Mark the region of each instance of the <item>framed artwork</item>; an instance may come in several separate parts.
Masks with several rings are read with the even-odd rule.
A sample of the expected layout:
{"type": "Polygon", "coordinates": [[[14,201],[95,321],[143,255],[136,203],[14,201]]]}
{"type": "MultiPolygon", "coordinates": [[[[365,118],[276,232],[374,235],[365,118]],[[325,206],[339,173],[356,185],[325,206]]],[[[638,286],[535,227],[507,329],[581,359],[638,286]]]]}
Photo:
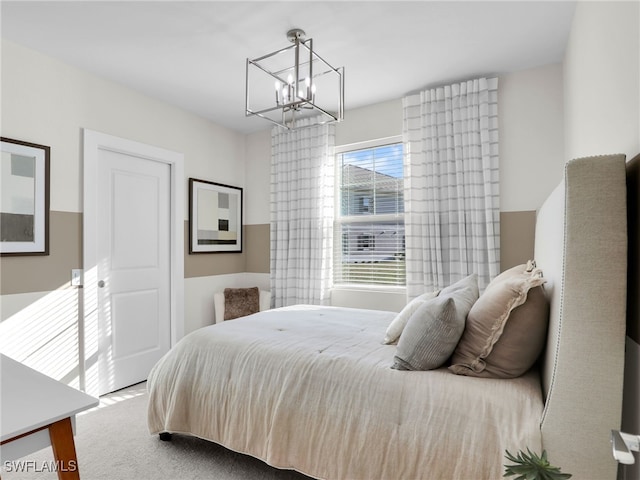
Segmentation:
{"type": "Polygon", "coordinates": [[[189,178],[189,254],[197,253],[242,252],[242,220],[243,192],[242,188],[197,179],[189,178]]]}
{"type": "Polygon", "coordinates": [[[49,235],[50,147],[7,138],[0,136],[1,146],[0,175],[0,256],[20,255],[49,255],[49,235]]]}

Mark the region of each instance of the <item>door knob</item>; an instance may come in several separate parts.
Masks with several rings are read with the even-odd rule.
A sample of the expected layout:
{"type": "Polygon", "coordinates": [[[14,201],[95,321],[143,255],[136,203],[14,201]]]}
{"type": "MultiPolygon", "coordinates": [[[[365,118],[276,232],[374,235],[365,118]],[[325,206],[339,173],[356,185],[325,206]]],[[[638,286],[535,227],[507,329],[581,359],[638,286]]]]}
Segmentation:
{"type": "Polygon", "coordinates": [[[106,285],[105,284],[104,280],[100,280],[98,283],[98,287],[101,288],[102,288],[106,285]]]}

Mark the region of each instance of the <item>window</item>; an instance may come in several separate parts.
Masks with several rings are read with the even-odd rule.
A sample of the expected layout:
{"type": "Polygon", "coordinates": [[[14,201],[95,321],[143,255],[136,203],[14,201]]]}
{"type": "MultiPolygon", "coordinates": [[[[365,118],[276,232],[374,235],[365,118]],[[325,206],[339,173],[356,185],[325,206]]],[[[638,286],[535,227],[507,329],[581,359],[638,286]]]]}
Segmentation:
{"type": "Polygon", "coordinates": [[[380,144],[354,149],[337,148],[336,161],[338,172],[338,185],[335,233],[336,242],[334,250],[334,281],[336,285],[344,284],[405,286],[405,250],[403,182],[403,145],[394,138],[395,142],[380,144]]]}

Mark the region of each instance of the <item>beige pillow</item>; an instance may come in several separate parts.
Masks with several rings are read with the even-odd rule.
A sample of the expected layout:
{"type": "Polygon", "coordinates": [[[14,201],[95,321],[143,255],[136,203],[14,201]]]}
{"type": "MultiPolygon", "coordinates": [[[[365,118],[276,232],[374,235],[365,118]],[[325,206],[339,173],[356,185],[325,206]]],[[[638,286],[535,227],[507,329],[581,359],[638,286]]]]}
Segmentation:
{"type": "Polygon", "coordinates": [[[383,343],[386,344],[392,344],[398,341],[411,315],[425,302],[434,298],[438,295],[439,291],[438,289],[437,291],[425,293],[415,298],[404,307],[392,321],[387,328],[383,343]]]}
{"type": "Polygon", "coordinates": [[[465,320],[468,313],[478,296],[477,275],[471,275],[449,287],[443,289],[436,298],[422,303],[410,317],[399,340],[392,368],[400,370],[431,370],[439,367],[447,361],[456,347],[465,327],[465,320]]]}
{"type": "Polygon", "coordinates": [[[459,343],[454,352],[450,369],[457,374],[480,377],[513,378],[522,375],[534,364],[544,347],[548,322],[549,306],[542,286],[545,281],[540,270],[529,265],[516,266],[504,272],[494,279],[471,309],[468,316],[465,330],[459,343]]]}

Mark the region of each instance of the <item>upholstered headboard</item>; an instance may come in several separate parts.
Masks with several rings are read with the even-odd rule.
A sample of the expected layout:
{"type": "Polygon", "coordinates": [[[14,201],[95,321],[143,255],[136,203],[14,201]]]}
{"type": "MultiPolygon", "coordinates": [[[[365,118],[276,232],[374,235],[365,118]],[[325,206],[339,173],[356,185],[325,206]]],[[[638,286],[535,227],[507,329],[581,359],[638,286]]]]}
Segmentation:
{"type": "Polygon", "coordinates": [[[547,450],[550,461],[578,479],[615,479],[617,466],[612,456],[609,438],[611,429],[619,429],[621,421],[626,317],[627,247],[626,182],[624,154],[572,160],[566,164],[564,179],[540,209],[536,221],[535,258],[547,281],[545,289],[550,299],[550,324],[542,378],[546,402],[541,424],[543,448],[547,450]]]}

